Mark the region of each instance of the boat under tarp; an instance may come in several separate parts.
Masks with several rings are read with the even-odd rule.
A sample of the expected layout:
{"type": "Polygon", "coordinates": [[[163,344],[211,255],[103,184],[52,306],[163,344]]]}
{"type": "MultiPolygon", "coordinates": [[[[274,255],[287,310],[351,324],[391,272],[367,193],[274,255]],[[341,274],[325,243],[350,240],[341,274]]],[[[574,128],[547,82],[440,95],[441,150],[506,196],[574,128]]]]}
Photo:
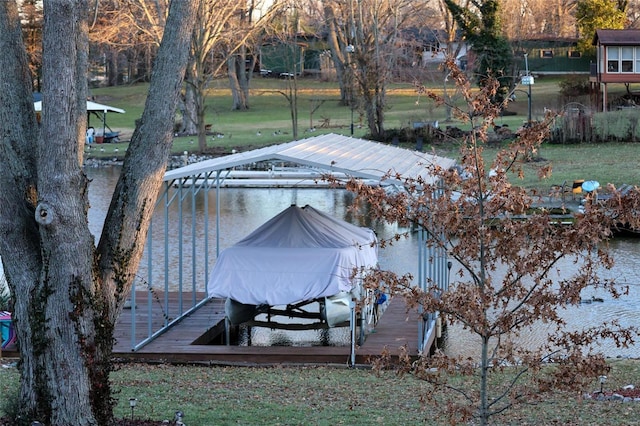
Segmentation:
{"type": "Polygon", "coordinates": [[[316,319],[324,326],[335,326],[349,320],[351,299],[360,296],[360,276],[366,270],[377,266],[377,238],[371,229],[357,226],[330,216],[310,206],[300,207],[293,205],[272,218],[236,244],[223,251],[218,259],[208,282],[208,297],[227,298],[226,313],[231,323],[238,324],[251,320],[262,312],[270,316],[277,314],[294,317],[316,319]],[[320,309],[316,312],[309,312],[308,307],[312,304],[320,309]],[[285,309],[273,309],[281,305],[285,309]]]}

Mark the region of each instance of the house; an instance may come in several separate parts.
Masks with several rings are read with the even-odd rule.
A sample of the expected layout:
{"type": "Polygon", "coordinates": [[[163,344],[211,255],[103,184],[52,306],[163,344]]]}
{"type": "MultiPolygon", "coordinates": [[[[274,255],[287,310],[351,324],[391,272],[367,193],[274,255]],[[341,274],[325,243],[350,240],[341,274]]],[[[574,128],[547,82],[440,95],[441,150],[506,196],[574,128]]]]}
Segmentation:
{"type": "Polygon", "coordinates": [[[549,75],[570,75],[587,74],[589,69],[589,64],[596,59],[594,56],[584,54],[577,50],[577,39],[563,38],[532,38],[526,39],[511,40],[511,44],[514,52],[514,58],[520,70],[526,70],[525,55],[526,53],[529,70],[536,76],[549,75]]]}
{"type": "Polygon", "coordinates": [[[640,30],[634,29],[601,29],[596,31],[592,43],[596,48],[596,63],[591,65],[589,82],[597,89],[599,85],[603,112],[607,111],[608,99],[608,84],[623,84],[640,83],[640,30]]]}
{"type": "MultiPolygon", "coordinates": [[[[418,65],[424,68],[437,69],[440,65],[444,63],[449,56],[454,56],[457,65],[463,69],[466,69],[466,58],[468,47],[463,38],[461,33],[456,33],[455,40],[450,41],[448,31],[428,28],[421,28],[411,27],[401,32],[399,39],[406,51],[409,46],[413,51],[413,59],[405,65],[413,66],[418,65]]],[[[406,57],[411,59],[411,55],[407,54],[406,57]]]]}
{"type": "Polygon", "coordinates": [[[260,68],[262,76],[281,77],[292,77],[294,74],[300,76],[306,74],[319,74],[321,67],[321,53],[327,49],[323,40],[315,35],[299,34],[290,40],[283,40],[276,37],[265,41],[260,47],[260,68]]]}

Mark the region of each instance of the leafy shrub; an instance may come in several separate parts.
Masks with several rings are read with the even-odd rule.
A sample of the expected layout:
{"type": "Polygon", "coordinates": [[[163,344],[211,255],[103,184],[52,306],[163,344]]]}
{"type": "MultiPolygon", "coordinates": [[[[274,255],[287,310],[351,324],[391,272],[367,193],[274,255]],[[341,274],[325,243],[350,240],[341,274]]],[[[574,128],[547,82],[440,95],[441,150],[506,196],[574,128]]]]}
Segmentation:
{"type": "Polygon", "coordinates": [[[629,109],[631,110],[611,111],[593,115],[593,122],[594,136],[601,141],[636,141],[640,140],[640,119],[636,109],[629,109]]]}
{"type": "Polygon", "coordinates": [[[590,88],[588,78],[582,76],[576,75],[570,75],[559,83],[560,88],[560,92],[564,97],[569,98],[575,98],[581,96],[588,95],[590,88]]]}

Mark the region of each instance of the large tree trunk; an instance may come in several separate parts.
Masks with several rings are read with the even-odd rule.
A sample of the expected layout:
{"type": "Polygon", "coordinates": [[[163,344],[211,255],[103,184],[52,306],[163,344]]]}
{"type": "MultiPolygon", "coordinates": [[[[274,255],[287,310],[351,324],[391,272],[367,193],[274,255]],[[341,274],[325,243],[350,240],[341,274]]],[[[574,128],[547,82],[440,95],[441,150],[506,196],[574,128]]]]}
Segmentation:
{"type": "Polygon", "coordinates": [[[185,93],[182,111],[182,127],[181,132],[190,135],[196,134],[198,130],[197,127],[198,118],[196,113],[197,109],[196,100],[197,84],[194,59],[190,57],[190,61],[185,74],[185,93]]]}
{"type": "Polygon", "coordinates": [[[108,48],[107,52],[105,55],[105,63],[107,82],[107,86],[117,86],[119,83],[118,79],[119,71],[119,60],[118,62],[119,55],[117,51],[112,48],[108,48]]]}
{"type": "Polygon", "coordinates": [[[292,125],[293,139],[296,140],[298,139],[298,105],[297,78],[294,73],[294,75],[289,83],[290,114],[291,115],[292,125]]]}
{"type": "Polygon", "coordinates": [[[238,110],[243,111],[249,109],[249,77],[246,71],[245,61],[246,57],[246,48],[243,47],[239,49],[237,54],[231,55],[227,61],[228,69],[228,75],[233,101],[232,110],[238,110]]]}
{"type": "Polygon", "coordinates": [[[205,92],[204,88],[203,88],[194,92],[196,108],[197,118],[197,125],[198,145],[200,153],[205,153],[207,146],[207,135],[205,113],[206,113],[205,96],[205,92]]]}
{"type": "Polygon", "coordinates": [[[150,219],[170,150],[173,118],[186,63],[196,0],[172,2],[166,29],[155,66],[144,113],[136,128],[97,249],[88,227],[88,180],[80,167],[86,122],[87,30],[86,1],[44,1],[43,72],[44,77],[42,127],[38,128],[33,111],[31,84],[20,31],[20,22],[15,2],[0,1],[0,76],[4,84],[0,96],[0,183],[3,187],[0,197],[0,254],[14,302],[14,317],[21,359],[20,415],[22,419],[37,420],[50,425],[106,425],[111,421],[113,402],[108,380],[113,339],[113,329],[139,264],[150,219]]]}
{"type": "Polygon", "coordinates": [[[123,306],[125,297],[129,292],[142,255],[148,227],[166,168],[173,139],[173,119],[178,102],[187,63],[191,33],[199,0],[171,1],[163,38],[154,65],[149,89],[142,118],[137,122],[105,222],[97,251],[102,293],[109,306],[106,317],[113,325],[123,306]]]}
{"type": "MultiPolygon", "coordinates": [[[[30,75],[26,55],[23,48],[19,14],[15,2],[2,1],[0,7],[0,77],[14,84],[5,84],[0,92],[0,184],[2,188],[0,195],[0,252],[10,290],[13,295],[13,315],[20,348],[34,347],[32,327],[38,328],[39,316],[30,321],[30,297],[19,297],[18,290],[25,295],[34,294],[39,280],[41,261],[38,230],[34,219],[36,194],[36,152],[38,144],[38,128],[34,113],[24,113],[33,110],[30,75]]],[[[21,369],[22,375],[20,396],[22,412],[35,413],[38,406],[38,391],[36,370],[43,368],[35,364],[34,357],[29,354],[22,358],[21,369]]]]}
{"type": "Polygon", "coordinates": [[[353,107],[354,98],[353,91],[353,78],[350,74],[350,63],[349,52],[345,57],[346,46],[343,46],[347,41],[344,33],[341,32],[335,14],[334,9],[328,1],[324,6],[324,14],[328,32],[327,37],[327,42],[330,48],[332,61],[336,72],[336,76],[340,90],[340,104],[353,107]],[[339,40],[343,40],[342,44],[339,40]]]}

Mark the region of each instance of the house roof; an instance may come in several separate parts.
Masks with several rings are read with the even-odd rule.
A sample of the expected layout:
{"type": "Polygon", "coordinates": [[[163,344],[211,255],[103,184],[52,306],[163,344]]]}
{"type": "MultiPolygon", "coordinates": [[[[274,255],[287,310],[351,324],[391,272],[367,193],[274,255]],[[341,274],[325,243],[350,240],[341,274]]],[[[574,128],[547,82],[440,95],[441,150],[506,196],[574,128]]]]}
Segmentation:
{"type": "MultiPolygon", "coordinates": [[[[325,134],[304,139],[211,159],[174,169],[166,172],[164,180],[169,181],[193,176],[197,177],[214,171],[225,170],[244,165],[261,161],[276,160],[288,162],[338,173],[342,173],[355,178],[381,180],[388,172],[399,175],[403,178],[422,178],[427,183],[433,182],[434,178],[429,171],[428,164],[447,169],[455,165],[455,160],[389,145],[337,134],[325,134]]],[[[402,184],[400,180],[391,178],[384,182],[402,184]]]]}
{"type": "Polygon", "coordinates": [[[636,29],[598,29],[595,34],[592,43],[594,45],[640,45],[640,30],[636,29]]]}

